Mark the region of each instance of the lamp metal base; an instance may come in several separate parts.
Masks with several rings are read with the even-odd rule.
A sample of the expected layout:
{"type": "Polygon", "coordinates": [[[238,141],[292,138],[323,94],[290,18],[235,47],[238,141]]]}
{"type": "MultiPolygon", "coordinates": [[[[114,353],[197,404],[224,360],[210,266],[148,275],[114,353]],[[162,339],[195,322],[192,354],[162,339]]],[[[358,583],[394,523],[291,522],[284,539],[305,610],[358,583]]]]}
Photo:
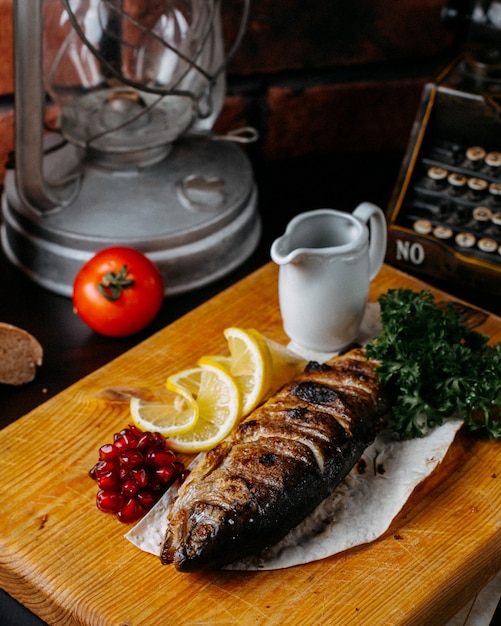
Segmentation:
{"type": "MultiPolygon", "coordinates": [[[[111,246],[120,245],[133,247],[141,251],[157,264],[164,278],[166,296],[183,293],[206,285],[226,275],[245,261],[254,251],[260,239],[261,223],[257,210],[257,193],[250,164],[240,147],[230,142],[201,138],[185,138],[175,143],[165,159],[147,167],[136,167],[132,164],[120,170],[114,170],[90,163],[83,166],[80,189],[77,199],[69,206],[44,214],[24,202],[16,186],[14,170],[7,173],[2,201],[3,223],[1,229],[2,246],[7,257],[37,283],[58,294],[70,297],[74,279],[81,266],[99,250],[111,246]]],[[[69,143],[60,148],[48,152],[44,158],[44,174],[50,181],[65,176],[76,170],[82,171],[81,159],[77,149],[69,143]]]]}

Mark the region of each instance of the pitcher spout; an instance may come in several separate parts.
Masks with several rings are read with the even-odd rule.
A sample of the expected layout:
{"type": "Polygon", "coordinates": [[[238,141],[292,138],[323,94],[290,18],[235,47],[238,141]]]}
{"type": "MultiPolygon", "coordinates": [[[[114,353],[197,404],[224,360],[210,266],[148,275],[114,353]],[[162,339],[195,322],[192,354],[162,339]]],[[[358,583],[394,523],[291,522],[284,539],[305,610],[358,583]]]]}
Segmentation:
{"type": "Polygon", "coordinates": [[[290,235],[286,234],[276,239],[272,244],[270,253],[273,261],[278,265],[284,265],[299,261],[302,255],[302,249],[297,249],[291,250],[290,235]]]}

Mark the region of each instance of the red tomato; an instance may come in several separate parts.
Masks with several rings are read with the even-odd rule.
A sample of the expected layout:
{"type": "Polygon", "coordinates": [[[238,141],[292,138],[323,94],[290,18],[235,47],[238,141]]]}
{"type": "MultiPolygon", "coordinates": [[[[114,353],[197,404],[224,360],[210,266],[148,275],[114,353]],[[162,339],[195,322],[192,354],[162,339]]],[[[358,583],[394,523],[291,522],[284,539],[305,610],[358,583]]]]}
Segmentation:
{"type": "Polygon", "coordinates": [[[164,296],[164,287],[162,277],[157,267],[143,254],[135,249],[117,246],[102,250],[84,264],[76,276],[73,286],[73,302],[75,311],[88,326],[100,334],[116,337],[122,337],[134,334],[147,326],[159,312],[164,296]]]}

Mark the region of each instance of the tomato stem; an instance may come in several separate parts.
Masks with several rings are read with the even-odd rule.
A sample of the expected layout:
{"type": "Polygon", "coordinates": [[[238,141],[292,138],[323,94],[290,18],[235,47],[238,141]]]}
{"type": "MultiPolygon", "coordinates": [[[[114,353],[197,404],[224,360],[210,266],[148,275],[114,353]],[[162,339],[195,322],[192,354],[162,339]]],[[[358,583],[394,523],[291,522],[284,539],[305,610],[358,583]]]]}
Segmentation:
{"type": "Polygon", "coordinates": [[[128,289],[134,285],[134,280],[127,276],[128,269],[127,265],[123,265],[121,269],[117,272],[107,272],[103,277],[101,282],[97,286],[98,291],[109,301],[114,301],[118,299],[124,289],[128,289]]]}

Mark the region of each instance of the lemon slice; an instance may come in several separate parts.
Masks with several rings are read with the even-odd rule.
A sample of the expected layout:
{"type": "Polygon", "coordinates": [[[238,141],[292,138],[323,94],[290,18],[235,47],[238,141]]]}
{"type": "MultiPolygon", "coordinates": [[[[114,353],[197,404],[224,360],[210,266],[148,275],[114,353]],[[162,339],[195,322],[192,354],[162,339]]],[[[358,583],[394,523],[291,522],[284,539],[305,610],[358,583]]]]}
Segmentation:
{"type": "Polygon", "coordinates": [[[271,340],[255,329],[244,329],[236,327],[230,327],[223,331],[232,357],[218,356],[203,357],[200,362],[216,361],[225,366],[236,381],[242,393],[242,412],[244,416],[251,412],[254,408],[275,392],[298,373],[304,369],[307,361],[280,344],[271,340]]]}
{"type": "MultiPolygon", "coordinates": [[[[230,353],[229,362],[229,372],[234,379],[242,395],[242,416],[247,415],[263,400],[270,386],[272,378],[272,366],[270,353],[267,344],[261,340],[260,336],[251,330],[234,327],[224,329],[224,335],[227,341],[230,353]]],[[[215,357],[204,357],[208,359],[215,357]]]]}
{"type": "Polygon", "coordinates": [[[197,403],[189,393],[175,391],[158,401],[150,401],[134,397],[130,401],[130,414],[135,425],[143,431],[157,431],[166,437],[185,432],[193,427],[198,418],[199,408],[197,403]]]}
{"type": "Polygon", "coordinates": [[[172,449],[179,452],[193,453],[209,450],[229,434],[237,423],[241,415],[241,395],[236,383],[223,365],[213,362],[186,370],[170,376],[167,380],[167,388],[173,390],[177,389],[189,392],[198,405],[199,411],[198,419],[192,428],[169,438],[169,444],[172,449]]]}
{"type": "Polygon", "coordinates": [[[227,371],[227,372],[231,374],[231,370],[232,358],[228,356],[216,354],[206,355],[201,357],[198,362],[199,367],[205,364],[217,364],[224,367],[227,371]]]}
{"type": "Polygon", "coordinates": [[[249,332],[255,336],[259,342],[263,342],[267,345],[271,359],[271,371],[272,371],[269,390],[272,394],[298,374],[303,371],[308,361],[287,348],[263,335],[258,331],[254,329],[249,329],[249,332]]]}

